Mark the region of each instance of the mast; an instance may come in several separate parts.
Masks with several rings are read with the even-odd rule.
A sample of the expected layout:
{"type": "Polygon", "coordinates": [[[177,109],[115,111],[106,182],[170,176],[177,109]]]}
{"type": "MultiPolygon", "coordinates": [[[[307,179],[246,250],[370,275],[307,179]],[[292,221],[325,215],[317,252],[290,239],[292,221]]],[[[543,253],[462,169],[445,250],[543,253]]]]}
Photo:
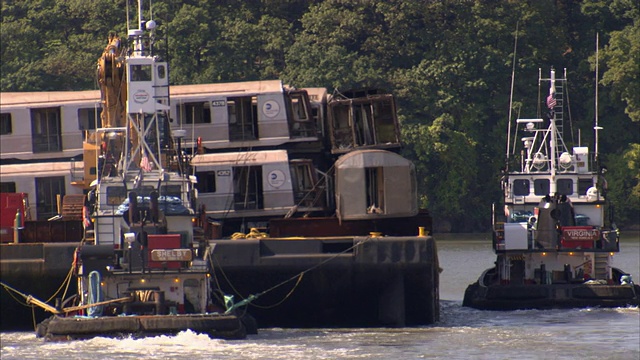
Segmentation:
{"type": "Polygon", "coordinates": [[[598,93],[599,71],[599,56],[599,35],[597,32],[596,37],[596,48],[595,79],[595,114],[594,135],[595,139],[594,152],[594,159],[596,166],[597,171],[599,171],[599,139],[598,134],[602,127],[599,127],[598,120],[598,93]]]}
{"type": "MultiPolygon", "coordinates": [[[[557,128],[555,111],[553,111],[553,107],[555,107],[556,102],[555,98],[556,92],[556,88],[555,84],[556,80],[555,74],[555,70],[552,68],[550,72],[550,80],[549,95],[547,99],[547,104],[550,109],[550,135],[550,171],[553,178],[556,174],[556,145],[558,140],[557,133],[557,128]]],[[[551,186],[550,193],[556,193],[556,188],[555,181],[551,181],[551,186]]]]}
{"type": "Polygon", "coordinates": [[[126,109],[128,126],[127,133],[126,155],[123,171],[126,175],[129,169],[149,172],[156,169],[163,173],[163,166],[161,160],[161,144],[163,140],[161,134],[164,124],[161,120],[167,118],[168,102],[168,77],[166,63],[158,62],[151,52],[156,24],[153,19],[145,20],[142,0],[138,0],[137,17],[137,23],[133,25],[128,22],[128,35],[133,45],[132,53],[124,59],[126,64],[127,100],[126,109]]]}
{"type": "Polygon", "coordinates": [[[512,112],[513,96],[515,76],[515,72],[516,54],[517,48],[518,28],[519,22],[517,22],[516,27],[516,31],[514,45],[514,49],[512,65],[511,83],[510,94],[509,106],[508,119],[508,130],[506,146],[506,153],[507,167],[508,165],[509,156],[510,148],[510,142],[511,124],[512,112]]]}

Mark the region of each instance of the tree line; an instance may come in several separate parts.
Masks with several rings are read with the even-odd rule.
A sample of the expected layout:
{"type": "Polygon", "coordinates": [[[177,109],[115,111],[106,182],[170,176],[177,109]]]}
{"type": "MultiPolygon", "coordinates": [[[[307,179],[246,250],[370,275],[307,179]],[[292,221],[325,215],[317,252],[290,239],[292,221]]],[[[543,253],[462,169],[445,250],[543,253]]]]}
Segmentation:
{"type": "MultiPolygon", "coordinates": [[[[571,100],[571,140],[594,149],[596,35],[599,39],[598,72],[600,143],[600,158],[607,167],[608,197],[614,202],[619,226],[640,224],[640,12],[637,0],[441,0],[187,0],[183,1],[155,0],[152,8],[157,27],[155,47],[165,50],[171,68],[171,84],[185,84],[276,79],[297,87],[320,87],[343,89],[374,87],[384,89],[396,95],[404,142],[403,155],[416,163],[421,206],[430,210],[438,224],[448,224],[456,231],[488,230],[491,205],[502,197],[498,182],[505,164],[506,132],[509,113],[512,65],[515,58],[512,116],[535,117],[538,105],[538,69],[546,76],[552,66],[561,74],[566,67],[571,100]]],[[[0,33],[0,91],[51,91],[96,89],[95,76],[96,64],[111,30],[126,38],[127,6],[135,8],[137,1],[127,5],[127,0],[3,0],[0,33]]]]}

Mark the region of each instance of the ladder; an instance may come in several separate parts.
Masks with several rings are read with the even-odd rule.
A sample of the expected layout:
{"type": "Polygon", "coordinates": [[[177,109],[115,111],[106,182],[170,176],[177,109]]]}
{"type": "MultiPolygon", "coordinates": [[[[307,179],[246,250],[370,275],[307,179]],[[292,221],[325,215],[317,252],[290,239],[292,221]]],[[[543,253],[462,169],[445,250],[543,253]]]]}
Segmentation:
{"type": "Polygon", "coordinates": [[[556,92],[555,96],[556,98],[556,104],[553,109],[554,115],[554,119],[557,132],[557,137],[555,153],[558,158],[562,153],[566,151],[566,146],[564,142],[564,133],[563,129],[564,119],[564,87],[567,79],[556,79],[556,86],[555,84],[556,92]]]}
{"type": "Polygon", "coordinates": [[[595,279],[599,279],[606,280],[610,278],[609,270],[608,265],[609,254],[605,252],[606,253],[595,253],[594,262],[595,263],[594,270],[594,275],[593,273],[595,279]]]}
{"type": "Polygon", "coordinates": [[[118,216],[114,215],[115,209],[109,215],[97,217],[95,218],[93,234],[87,234],[89,235],[93,235],[93,241],[96,245],[113,244],[117,244],[117,240],[119,240],[120,233],[116,226],[116,217],[120,218],[122,216],[118,216]]]}

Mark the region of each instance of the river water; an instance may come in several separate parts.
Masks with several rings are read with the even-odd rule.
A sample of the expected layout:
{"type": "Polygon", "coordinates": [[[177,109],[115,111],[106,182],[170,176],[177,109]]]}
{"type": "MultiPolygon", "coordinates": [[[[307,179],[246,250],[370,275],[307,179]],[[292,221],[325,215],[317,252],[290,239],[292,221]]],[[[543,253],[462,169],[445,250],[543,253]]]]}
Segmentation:
{"type": "MultiPolygon", "coordinates": [[[[6,332],[0,334],[0,359],[156,359],[160,358],[183,359],[393,359],[624,359],[640,360],[640,312],[639,308],[550,310],[543,311],[533,310],[502,312],[482,311],[461,307],[465,286],[475,281],[483,270],[493,265],[494,255],[487,235],[457,236],[437,235],[440,264],[443,269],[441,276],[441,322],[431,326],[395,329],[377,328],[333,329],[260,329],[258,335],[251,335],[247,339],[230,341],[210,339],[206,336],[187,331],[176,335],[142,339],[116,339],[96,338],[91,340],[60,343],[46,343],[29,332],[6,332]]],[[[640,235],[623,236],[620,253],[614,256],[614,265],[630,273],[636,282],[640,281],[640,235]]]]}

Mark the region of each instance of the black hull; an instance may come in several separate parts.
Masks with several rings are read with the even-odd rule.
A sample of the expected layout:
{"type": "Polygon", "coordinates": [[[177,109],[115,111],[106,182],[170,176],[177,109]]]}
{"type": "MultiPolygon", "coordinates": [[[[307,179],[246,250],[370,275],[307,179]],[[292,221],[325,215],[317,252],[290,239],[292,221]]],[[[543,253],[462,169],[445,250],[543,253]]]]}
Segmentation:
{"type": "MultiPolygon", "coordinates": [[[[439,269],[435,240],[431,237],[353,237],[297,240],[255,239],[231,240],[210,240],[215,245],[211,258],[215,269],[213,286],[219,285],[225,293],[234,295],[237,302],[249,296],[263,293],[246,310],[255,318],[259,327],[341,327],[426,325],[439,321],[439,269]],[[297,275],[303,272],[303,277],[298,281],[297,275]],[[293,278],[281,286],[276,285],[293,278]]],[[[1,245],[1,281],[28,295],[45,301],[60,287],[70,268],[76,243],[60,244],[35,244],[1,245]]],[[[6,290],[0,290],[2,330],[33,330],[35,325],[51,315],[35,307],[36,318],[34,323],[31,308],[19,303],[6,290]]],[[[75,281],[72,281],[66,296],[75,293],[75,281]]]]}
{"type": "MultiPolygon", "coordinates": [[[[62,243],[5,244],[0,245],[0,281],[27,295],[31,295],[36,298],[45,301],[57,293],[55,297],[62,298],[66,288],[61,286],[69,273],[73,260],[73,253],[78,243],[62,243]]],[[[35,330],[36,325],[52,315],[37,307],[26,306],[24,298],[5,289],[0,289],[0,330],[35,330]]],[[[73,278],[65,292],[67,297],[77,293],[77,283],[73,278]]],[[[52,299],[48,304],[54,304],[52,299]]]]}
{"type": "Polygon", "coordinates": [[[636,306],[640,305],[640,285],[571,284],[525,285],[495,285],[485,286],[477,282],[468,286],[464,294],[463,306],[483,310],[495,310],[502,311],[532,309],[558,309],[596,307],[614,308],[619,307],[636,306]]]}
{"type": "Polygon", "coordinates": [[[431,324],[439,320],[439,270],[434,238],[428,237],[384,237],[378,238],[352,237],[329,242],[325,240],[309,239],[302,241],[281,240],[264,241],[252,240],[244,241],[241,249],[229,241],[217,241],[214,251],[215,279],[226,293],[235,295],[235,301],[267,291],[251,303],[247,311],[256,318],[259,327],[348,327],[381,326],[395,327],[431,324]],[[358,242],[365,241],[351,252],[341,254],[336,252],[358,242]],[[305,272],[301,279],[295,275],[305,272]],[[237,250],[242,250],[242,255],[236,254],[237,250]]]}

